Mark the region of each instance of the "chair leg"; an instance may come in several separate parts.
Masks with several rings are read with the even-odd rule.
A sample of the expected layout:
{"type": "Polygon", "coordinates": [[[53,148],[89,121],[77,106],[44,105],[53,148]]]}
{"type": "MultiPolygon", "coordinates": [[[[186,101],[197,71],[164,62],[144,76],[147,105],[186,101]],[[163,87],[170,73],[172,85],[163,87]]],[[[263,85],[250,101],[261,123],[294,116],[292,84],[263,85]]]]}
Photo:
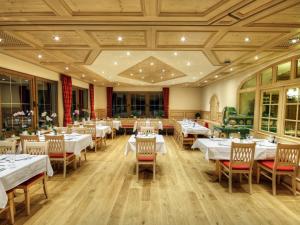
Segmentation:
{"type": "Polygon", "coordinates": [[[156,166],[154,162],[153,167],[153,180],[155,180],[156,174],[156,166]]]}
{"type": "Polygon", "coordinates": [[[84,154],[85,162],[87,159],[86,154],[87,156],[87,150],[85,147],[84,154]]]}
{"type": "Polygon", "coordinates": [[[98,142],[96,140],[94,143],[94,151],[97,152],[97,148],[98,142]]]}
{"type": "Polygon", "coordinates": [[[257,171],[257,184],[259,184],[260,180],[260,167],[258,164],[257,171]]]}
{"type": "Polygon", "coordinates": [[[232,174],[230,171],[229,176],[229,193],[232,193],[232,174]]]}
{"type": "Polygon", "coordinates": [[[66,178],[66,174],[67,164],[65,160],[64,162],[64,166],[63,173],[63,177],[66,178]]]}
{"type": "Polygon", "coordinates": [[[28,188],[26,188],[25,190],[24,188],[25,202],[25,206],[27,214],[28,215],[30,215],[30,193],[28,188]]]}
{"type": "Polygon", "coordinates": [[[291,176],[292,188],[293,193],[296,197],[297,192],[296,189],[296,174],[294,174],[291,176]]]}
{"type": "Polygon", "coordinates": [[[243,176],[241,175],[244,175],[240,173],[239,176],[239,182],[242,183],[243,176]]]}
{"type": "Polygon", "coordinates": [[[219,165],[218,173],[219,177],[219,183],[221,183],[222,175],[222,167],[219,165]]]}
{"type": "Polygon", "coordinates": [[[45,174],[43,181],[43,188],[46,199],[48,199],[47,183],[47,178],[45,174]]]}
{"type": "Polygon", "coordinates": [[[276,173],[273,173],[272,176],[272,189],[273,195],[276,195],[276,173]]]}
{"type": "Polygon", "coordinates": [[[73,169],[76,170],[77,168],[77,163],[76,156],[73,160],[73,169]]]}
{"type": "Polygon", "coordinates": [[[249,185],[249,193],[252,194],[252,175],[251,171],[248,175],[249,185]]]}
{"type": "Polygon", "coordinates": [[[136,170],[137,180],[139,179],[139,164],[137,162],[136,166],[136,170]]]}

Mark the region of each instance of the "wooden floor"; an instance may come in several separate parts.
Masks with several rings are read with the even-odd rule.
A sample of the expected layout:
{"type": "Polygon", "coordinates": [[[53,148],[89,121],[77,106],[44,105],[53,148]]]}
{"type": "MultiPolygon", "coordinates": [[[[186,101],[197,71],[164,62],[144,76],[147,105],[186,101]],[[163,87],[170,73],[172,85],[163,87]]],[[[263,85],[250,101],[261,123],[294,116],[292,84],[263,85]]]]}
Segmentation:
{"type": "MultiPolygon", "coordinates": [[[[129,136],[120,136],[113,141],[109,141],[105,150],[97,153],[92,152],[88,153],[88,161],[75,171],[70,170],[66,179],[62,178],[61,173],[54,176],[48,183],[50,199],[45,201],[41,188],[35,187],[32,196],[32,213],[30,217],[26,216],[22,200],[24,195],[17,193],[17,207],[16,224],[33,224],[37,225],[46,224],[50,225],[71,224],[98,225],[107,224],[111,225],[122,224],[133,225],[137,224],[162,225],[215,224],[241,225],[266,224],[300,224],[300,196],[295,197],[283,187],[279,187],[277,197],[272,196],[270,182],[266,182],[262,185],[254,184],[252,196],[248,194],[248,188],[246,179],[242,184],[235,182],[233,186],[233,194],[229,194],[226,180],[221,184],[212,181],[211,173],[215,167],[203,159],[203,155],[199,151],[183,150],[178,147],[172,137],[165,137],[168,153],[164,155],[158,155],[157,180],[152,183],[152,173],[146,170],[140,172],[140,178],[138,182],[135,175],[135,155],[131,152],[128,156],[124,156],[124,149],[129,136]]],[[[1,218],[0,224],[7,224],[1,218]]]]}

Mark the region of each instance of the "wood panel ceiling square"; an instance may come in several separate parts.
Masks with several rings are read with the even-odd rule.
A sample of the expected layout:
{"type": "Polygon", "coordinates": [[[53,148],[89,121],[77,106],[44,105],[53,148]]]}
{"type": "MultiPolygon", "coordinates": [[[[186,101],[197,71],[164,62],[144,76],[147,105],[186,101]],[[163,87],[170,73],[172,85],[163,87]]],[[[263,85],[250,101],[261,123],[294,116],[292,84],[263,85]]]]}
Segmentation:
{"type": "Polygon", "coordinates": [[[3,16],[24,15],[24,16],[29,15],[34,15],[38,16],[39,15],[50,16],[54,16],[55,14],[51,8],[45,1],[41,0],[10,0],[12,1],[4,0],[0,0],[0,15],[3,16]]]}
{"type": "Polygon", "coordinates": [[[22,49],[23,50],[17,49],[10,49],[8,50],[4,50],[3,52],[14,57],[28,61],[38,63],[42,63],[57,62],[57,58],[54,56],[48,53],[47,51],[34,49],[26,49],[28,50],[22,49]],[[42,55],[41,59],[37,56],[42,55]]]}
{"type": "Polygon", "coordinates": [[[51,49],[46,51],[49,53],[55,56],[56,61],[52,61],[55,62],[74,63],[84,63],[91,52],[91,50],[87,49],[51,49]]]}
{"type": "Polygon", "coordinates": [[[220,50],[216,51],[213,51],[217,58],[220,64],[222,64],[226,61],[234,62],[236,60],[244,56],[250,52],[251,51],[238,51],[226,50],[221,51],[220,50]]]}
{"type": "Polygon", "coordinates": [[[155,57],[151,56],[141,62],[140,62],[126,70],[120,73],[119,76],[127,78],[141,81],[149,83],[157,83],[186,76],[186,74],[163,62],[155,57]]]}
{"type": "Polygon", "coordinates": [[[251,48],[260,47],[263,45],[269,43],[274,39],[284,34],[281,32],[264,32],[248,31],[250,32],[244,31],[238,31],[240,32],[230,31],[232,32],[228,32],[216,43],[216,47],[230,47],[251,48]],[[245,38],[249,38],[249,41],[246,41],[245,38]]]}
{"type": "Polygon", "coordinates": [[[178,46],[183,47],[190,47],[192,46],[200,48],[200,47],[204,47],[205,45],[209,40],[216,32],[214,31],[157,31],[157,46],[160,47],[170,47],[174,46],[174,47],[178,46]],[[185,42],[180,39],[183,38],[184,37],[185,42]]]}
{"type": "Polygon", "coordinates": [[[6,33],[7,32],[0,31],[0,35],[1,39],[0,44],[0,48],[20,48],[29,47],[31,46],[27,44],[12,36],[6,33]]]}
{"type": "Polygon", "coordinates": [[[131,15],[142,15],[143,9],[143,0],[75,0],[77,1],[71,0],[63,0],[67,6],[72,12],[72,15],[120,15],[124,14],[131,15]]]}
{"type": "Polygon", "coordinates": [[[89,46],[85,40],[75,31],[69,30],[17,30],[19,31],[14,31],[15,34],[24,39],[36,45],[47,48],[52,47],[89,47],[89,46]],[[55,36],[59,36],[59,41],[55,41],[54,38],[55,36]]]}
{"type": "Polygon", "coordinates": [[[146,38],[146,31],[142,30],[100,30],[96,31],[88,31],[94,38],[98,43],[101,46],[112,46],[116,47],[125,46],[139,46],[143,47],[147,45],[146,38]],[[123,40],[118,40],[118,38],[120,38],[123,40]]]}

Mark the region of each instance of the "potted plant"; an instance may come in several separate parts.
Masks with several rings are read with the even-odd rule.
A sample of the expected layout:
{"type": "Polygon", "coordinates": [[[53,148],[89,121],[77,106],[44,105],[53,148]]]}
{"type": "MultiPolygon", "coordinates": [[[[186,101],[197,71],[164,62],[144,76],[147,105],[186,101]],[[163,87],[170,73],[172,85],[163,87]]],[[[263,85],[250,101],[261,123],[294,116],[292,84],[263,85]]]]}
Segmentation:
{"type": "Polygon", "coordinates": [[[200,119],[200,115],[201,117],[200,112],[197,112],[195,115],[196,120],[197,119],[200,119]]]}

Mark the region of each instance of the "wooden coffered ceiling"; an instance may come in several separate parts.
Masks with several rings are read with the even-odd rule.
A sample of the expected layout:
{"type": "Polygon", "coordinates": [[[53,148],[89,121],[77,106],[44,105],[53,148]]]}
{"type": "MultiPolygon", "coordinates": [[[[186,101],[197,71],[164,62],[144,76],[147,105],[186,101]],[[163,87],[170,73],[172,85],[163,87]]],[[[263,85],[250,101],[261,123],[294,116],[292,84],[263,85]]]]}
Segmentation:
{"type": "MultiPolygon", "coordinates": [[[[201,52],[205,55],[214,69],[205,71],[197,79],[185,80],[179,77],[171,80],[178,80],[177,85],[203,86],[215,81],[261,64],[266,63],[300,50],[299,43],[291,44],[290,39],[300,37],[300,0],[187,0],[20,0],[0,0],[0,53],[4,54],[30,62],[60,73],[64,73],[89,82],[94,82],[98,85],[112,85],[119,80],[109,80],[109,70],[104,74],[90,68],[104,51],[126,51],[170,51],[170,55],[174,52],[192,51],[201,52]]],[[[178,62],[173,65],[171,61],[167,62],[160,59],[162,64],[166,64],[175,70],[183,71],[176,67],[178,62]]],[[[155,82],[150,85],[173,85],[163,80],[163,82],[155,82]]],[[[191,71],[186,77],[192,77],[192,73],[197,74],[201,71],[191,71]]],[[[140,61],[132,62],[138,65],[140,61]]],[[[200,63],[195,60],[193,64],[200,63]]]]}

